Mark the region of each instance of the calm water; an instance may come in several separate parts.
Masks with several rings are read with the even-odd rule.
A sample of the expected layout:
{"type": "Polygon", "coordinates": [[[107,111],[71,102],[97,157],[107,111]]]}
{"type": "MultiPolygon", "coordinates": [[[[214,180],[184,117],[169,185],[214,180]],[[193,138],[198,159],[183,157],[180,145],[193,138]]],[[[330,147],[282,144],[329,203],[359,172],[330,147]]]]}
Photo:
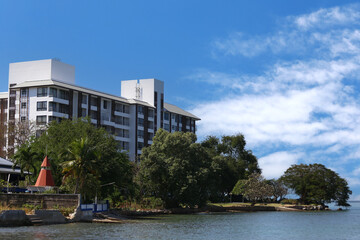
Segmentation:
{"type": "Polygon", "coordinates": [[[349,210],[343,211],[319,212],[265,212],[243,213],[204,214],[188,215],[176,215],[156,217],[148,220],[138,220],[122,224],[101,224],[81,223],[32,227],[0,228],[0,239],[118,239],[228,239],[301,239],[360,239],[360,202],[351,202],[352,206],[349,210]]]}

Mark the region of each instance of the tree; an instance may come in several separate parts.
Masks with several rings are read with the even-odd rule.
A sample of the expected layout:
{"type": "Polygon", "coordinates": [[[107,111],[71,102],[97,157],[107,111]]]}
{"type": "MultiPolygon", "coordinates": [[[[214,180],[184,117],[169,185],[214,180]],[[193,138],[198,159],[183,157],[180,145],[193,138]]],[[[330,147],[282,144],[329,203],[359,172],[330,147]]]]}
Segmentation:
{"type": "MultiPolygon", "coordinates": [[[[134,193],[132,181],[133,175],[133,165],[126,154],[122,152],[117,143],[112,135],[102,128],[97,128],[87,119],[64,120],[59,123],[54,121],[49,124],[42,135],[38,138],[34,138],[26,145],[24,145],[24,149],[30,153],[36,152],[42,158],[36,158],[36,163],[38,167],[46,154],[51,162],[52,173],[54,178],[55,185],[61,185],[61,190],[68,192],[80,192],[88,199],[94,198],[96,191],[99,197],[107,197],[118,188],[125,188],[131,190],[126,192],[129,194],[134,193]],[[110,187],[99,188],[100,185],[109,183],[116,182],[110,187]],[[67,176],[63,181],[65,173],[67,176]],[[81,176],[77,181],[78,176],[81,176]]],[[[35,178],[38,173],[34,173],[35,178]]]]}
{"type": "Polygon", "coordinates": [[[224,201],[225,196],[229,196],[235,185],[240,179],[246,179],[253,173],[262,173],[258,165],[257,159],[250,150],[245,150],[246,142],[244,136],[241,134],[231,136],[223,136],[220,141],[217,137],[211,136],[208,137],[200,144],[205,148],[212,159],[212,167],[214,170],[214,174],[212,177],[212,184],[211,195],[210,197],[212,201],[224,201]]]}
{"type": "Polygon", "coordinates": [[[272,195],[272,188],[262,176],[260,173],[252,173],[247,180],[239,180],[235,186],[232,192],[233,194],[238,195],[242,194],[245,198],[254,203],[258,200],[264,200],[272,195]]]}
{"type": "Polygon", "coordinates": [[[72,176],[75,180],[75,185],[74,194],[79,193],[79,185],[81,190],[82,195],[85,193],[84,188],[87,179],[96,179],[98,176],[98,162],[100,158],[100,154],[96,150],[94,147],[89,144],[89,141],[87,137],[84,138],[77,139],[72,142],[67,150],[66,154],[69,155],[65,158],[69,159],[61,164],[63,168],[63,173],[65,174],[63,178],[64,180],[68,177],[72,176]]]}
{"type": "Polygon", "coordinates": [[[269,179],[271,180],[267,180],[267,184],[271,186],[272,190],[271,190],[273,198],[274,196],[274,201],[280,201],[287,195],[288,191],[287,187],[284,184],[280,179],[274,180],[276,179],[269,179]]]}
{"type": "Polygon", "coordinates": [[[295,193],[300,196],[300,202],[304,204],[309,204],[314,203],[323,205],[332,201],[336,201],[337,205],[344,206],[350,206],[347,202],[349,195],[353,193],[349,188],[346,180],[340,177],[338,174],[321,164],[301,164],[297,165],[293,165],[287,169],[281,179],[286,186],[294,190],[295,193]]]}
{"type": "Polygon", "coordinates": [[[179,132],[170,133],[160,128],[154,138],[151,146],[143,148],[141,158],[138,176],[139,183],[145,195],[161,198],[167,208],[178,207],[181,205],[190,207],[201,206],[205,204],[208,198],[209,186],[209,178],[211,170],[210,158],[205,150],[200,144],[196,143],[196,138],[195,134],[189,132],[185,133],[179,132]]]}
{"type": "Polygon", "coordinates": [[[26,142],[17,148],[17,152],[13,155],[12,160],[14,163],[13,169],[16,166],[20,166],[21,174],[23,174],[25,170],[26,171],[32,174],[27,174],[29,183],[33,183],[36,179],[38,172],[39,174],[40,166],[44,156],[41,153],[34,151],[31,145],[34,140],[32,137],[28,142],[26,142]]]}

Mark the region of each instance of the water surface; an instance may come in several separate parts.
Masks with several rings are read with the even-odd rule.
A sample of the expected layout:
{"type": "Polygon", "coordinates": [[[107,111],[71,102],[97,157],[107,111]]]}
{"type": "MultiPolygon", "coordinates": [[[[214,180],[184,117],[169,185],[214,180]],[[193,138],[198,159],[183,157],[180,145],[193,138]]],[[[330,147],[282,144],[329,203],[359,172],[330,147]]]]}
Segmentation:
{"type": "Polygon", "coordinates": [[[279,240],[284,239],[356,239],[360,239],[360,202],[352,202],[352,207],[348,210],[344,211],[300,212],[263,212],[241,213],[219,213],[187,215],[171,215],[159,216],[144,220],[137,220],[121,224],[80,223],[57,225],[24,227],[8,228],[0,228],[0,239],[208,239],[275,239],[279,240]]]}

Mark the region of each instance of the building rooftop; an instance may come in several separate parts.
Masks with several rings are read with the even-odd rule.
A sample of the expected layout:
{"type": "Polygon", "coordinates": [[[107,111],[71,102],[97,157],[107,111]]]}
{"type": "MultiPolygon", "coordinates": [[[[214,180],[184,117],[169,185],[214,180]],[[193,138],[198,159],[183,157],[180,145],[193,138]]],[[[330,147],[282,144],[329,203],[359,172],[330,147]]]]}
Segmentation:
{"type": "Polygon", "coordinates": [[[194,118],[196,120],[201,120],[200,118],[180,108],[174,105],[168,103],[164,103],[164,107],[167,111],[178,114],[189,117],[194,118]]]}
{"type": "Polygon", "coordinates": [[[8,98],[8,92],[0,92],[0,99],[8,98]]]}

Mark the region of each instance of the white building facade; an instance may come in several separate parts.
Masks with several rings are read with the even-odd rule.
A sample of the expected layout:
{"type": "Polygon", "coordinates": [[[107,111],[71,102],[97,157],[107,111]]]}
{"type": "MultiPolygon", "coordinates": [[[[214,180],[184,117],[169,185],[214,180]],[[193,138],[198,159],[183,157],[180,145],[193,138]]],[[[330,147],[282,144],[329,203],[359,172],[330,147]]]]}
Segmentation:
{"type": "MultiPolygon", "coordinates": [[[[179,131],[196,133],[196,121],[201,120],[194,115],[176,106],[164,102],[164,82],[156,79],[146,79],[121,81],[121,97],[78,86],[75,83],[75,67],[53,59],[45,60],[11,63],[9,69],[8,93],[0,93],[0,126],[25,121],[32,121],[36,123],[37,135],[41,134],[45,126],[52,121],[60,121],[64,119],[72,119],[84,117],[89,117],[94,125],[104,128],[114,136],[122,149],[128,153],[131,160],[137,160],[143,147],[152,144],[152,139],[157,130],[162,128],[170,132],[179,131]]],[[[9,136],[6,140],[6,145],[0,146],[1,150],[10,149],[10,155],[16,144],[9,136]]]]}

